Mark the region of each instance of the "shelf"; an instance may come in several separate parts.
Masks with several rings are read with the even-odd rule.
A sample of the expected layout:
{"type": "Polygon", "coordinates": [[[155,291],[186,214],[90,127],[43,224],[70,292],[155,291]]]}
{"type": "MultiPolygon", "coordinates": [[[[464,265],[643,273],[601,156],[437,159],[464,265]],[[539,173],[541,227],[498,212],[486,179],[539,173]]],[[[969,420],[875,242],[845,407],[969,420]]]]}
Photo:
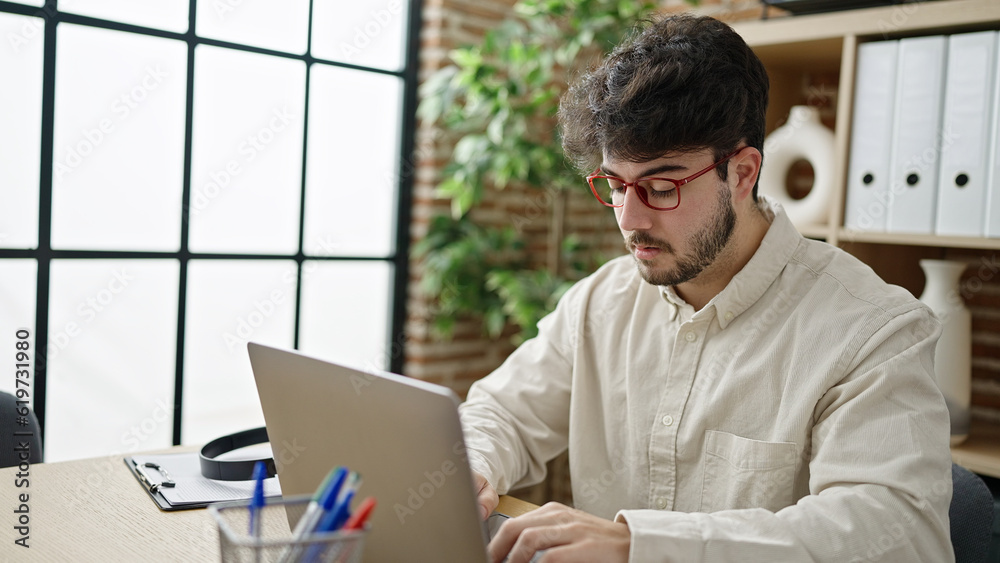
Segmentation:
{"type": "Polygon", "coordinates": [[[952,457],[954,462],[974,472],[984,475],[1000,478],[1000,424],[986,422],[973,419],[969,438],[964,443],[951,447],[952,457]]]}
{"type": "Polygon", "coordinates": [[[819,44],[826,40],[837,40],[846,35],[879,38],[901,37],[911,33],[931,31],[941,33],[991,28],[990,22],[1000,21],[1000,3],[995,0],[937,0],[924,2],[829,13],[778,18],[767,20],[738,23],[733,26],[751,47],[796,44],[796,50],[799,44],[819,44]]]}
{"type": "MultiPolygon", "coordinates": [[[[834,245],[858,243],[920,247],[1000,250],[1000,239],[854,231],[843,227],[843,220],[852,123],[855,65],[858,45],[867,41],[1000,28],[1000,0],[935,0],[929,1],[735,23],[733,27],[755,51],[766,67],[771,79],[771,87],[766,130],[769,134],[784,121],[791,106],[803,104],[817,105],[830,104],[810,85],[814,82],[829,83],[831,74],[839,78],[836,88],[834,133],[835,137],[834,190],[826,226],[810,225],[799,229],[804,236],[823,239],[834,245]]],[[[868,255],[874,261],[885,261],[885,256],[868,255]]]]}
{"type": "Polygon", "coordinates": [[[891,233],[860,231],[840,228],[837,234],[837,240],[841,243],[853,243],[851,242],[919,246],[1000,250],[1000,239],[990,238],[943,236],[924,234],[891,233]]]}

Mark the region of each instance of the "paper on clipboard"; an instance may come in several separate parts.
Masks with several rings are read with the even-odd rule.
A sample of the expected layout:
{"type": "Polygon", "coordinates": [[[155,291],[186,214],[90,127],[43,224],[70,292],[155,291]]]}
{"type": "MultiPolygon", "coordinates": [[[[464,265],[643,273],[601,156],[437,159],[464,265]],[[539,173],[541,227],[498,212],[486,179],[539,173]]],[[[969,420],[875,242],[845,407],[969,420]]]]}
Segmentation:
{"type": "MultiPolygon", "coordinates": [[[[206,478],[201,474],[198,452],[150,455],[135,455],[125,460],[148,489],[157,504],[166,509],[156,497],[160,496],[173,509],[199,507],[214,503],[250,499],[253,493],[254,481],[219,481],[206,478]],[[161,486],[165,480],[173,481],[174,487],[161,486]]],[[[281,496],[280,488],[276,476],[264,480],[264,489],[265,497],[281,496]]]]}

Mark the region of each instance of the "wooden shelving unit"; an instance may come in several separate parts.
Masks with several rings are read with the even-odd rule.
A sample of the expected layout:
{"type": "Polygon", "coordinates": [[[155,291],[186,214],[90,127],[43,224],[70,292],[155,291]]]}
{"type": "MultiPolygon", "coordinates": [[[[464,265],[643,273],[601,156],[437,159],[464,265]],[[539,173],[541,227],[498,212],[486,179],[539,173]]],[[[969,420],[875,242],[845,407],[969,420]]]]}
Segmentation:
{"type": "Polygon", "coordinates": [[[952,448],[952,457],[954,462],[974,472],[984,475],[1000,478],[1000,425],[974,420],[970,432],[970,436],[966,441],[952,448]]]}
{"type": "MultiPolygon", "coordinates": [[[[798,227],[805,236],[825,240],[856,255],[889,282],[901,285],[917,295],[921,292],[923,279],[916,261],[920,258],[940,256],[950,249],[970,249],[974,252],[1000,250],[1000,239],[853,231],[843,227],[857,45],[864,42],[917,36],[1000,29],[1000,0],[938,0],[883,7],[739,23],[734,26],[763,61],[771,79],[771,103],[766,120],[769,132],[785,121],[791,106],[810,102],[802,86],[819,74],[838,76],[835,125],[835,189],[826,224],[798,227]]],[[[953,458],[957,463],[982,474],[1000,477],[1000,425],[975,421],[969,440],[953,449],[953,458]]]]}

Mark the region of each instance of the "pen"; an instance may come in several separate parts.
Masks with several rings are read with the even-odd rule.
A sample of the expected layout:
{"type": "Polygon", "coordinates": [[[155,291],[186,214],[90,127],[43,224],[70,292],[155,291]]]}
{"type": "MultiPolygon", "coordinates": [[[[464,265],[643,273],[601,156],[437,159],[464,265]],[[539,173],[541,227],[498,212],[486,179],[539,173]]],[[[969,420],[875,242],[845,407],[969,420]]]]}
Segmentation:
{"type": "Polygon", "coordinates": [[[338,530],[343,526],[350,514],[350,505],[354,495],[360,486],[362,480],[360,474],[351,471],[351,475],[346,486],[339,497],[335,506],[332,510],[326,512],[322,520],[316,526],[315,532],[319,533],[338,530]]]}
{"type": "Polygon", "coordinates": [[[351,516],[344,525],[343,530],[348,531],[362,529],[374,508],[376,503],[375,499],[369,496],[363,500],[356,511],[351,516]]]}
{"type": "MultiPolygon", "coordinates": [[[[301,540],[313,532],[323,514],[333,509],[348,475],[347,467],[337,467],[331,470],[317,489],[305,512],[298,522],[292,534],[295,541],[301,540]]],[[[278,561],[284,562],[295,561],[301,546],[291,546],[284,551],[278,561]]]]}
{"type": "MultiPolygon", "coordinates": [[[[260,514],[261,509],[264,505],[264,480],[266,477],[266,471],[265,464],[261,461],[257,461],[253,470],[254,489],[249,508],[249,534],[254,539],[256,544],[260,536],[261,519],[260,514]]],[[[255,545],[254,548],[256,557],[260,556],[259,546],[255,545]]]]}
{"type": "MultiPolygon", "coordinates": [[[[363,529],[375,506],[376,502],[374,498],[369,496],[362,501],[358,508],[350,517],[344,525],[343,530],[346,532],[355,531],[363,529]]],[[[356,540],[347,547],[346,551],[337,555],[336,561],[350,561],[352,555],[357,547],[357,542],[362,540],[356,540]]]]}
{"type": "MultiPolygon", "coordinates": [[[[361,477],[356,472],[352,472],[347,485],[341,493],[333,509],[325,512],[313,531],[316,534],[336,531],[344,524],[350,515],[350,505],[355,493],[361,482],[361,477]]],[[[323,545],[315,544],[306,551],[303,561],[310,563],[315,560],[324,549],[323,545]]],[[[333,548],[339,552],[339,546],[333,548]]]]}

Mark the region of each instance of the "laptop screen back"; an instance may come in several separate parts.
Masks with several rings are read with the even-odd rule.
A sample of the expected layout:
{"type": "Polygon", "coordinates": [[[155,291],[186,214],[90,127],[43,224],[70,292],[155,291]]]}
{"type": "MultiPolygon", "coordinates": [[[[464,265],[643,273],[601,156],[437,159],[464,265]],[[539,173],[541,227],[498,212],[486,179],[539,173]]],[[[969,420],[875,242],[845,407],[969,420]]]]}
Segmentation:
{"type": "Polygon", "coordinates": [[[283,495],[312,494],[332,467],[345,466],[360,473],[363,481],[356,499],[374,495],[378,504],[370,520],[371,531],[364,548],[365,561],[486,561],[486,542],[479,517],[457,409],[459,399],[447,388],[392,374],[366,372],[311,358],[295,352],[249,343],[249,353],[283,495]]]}

